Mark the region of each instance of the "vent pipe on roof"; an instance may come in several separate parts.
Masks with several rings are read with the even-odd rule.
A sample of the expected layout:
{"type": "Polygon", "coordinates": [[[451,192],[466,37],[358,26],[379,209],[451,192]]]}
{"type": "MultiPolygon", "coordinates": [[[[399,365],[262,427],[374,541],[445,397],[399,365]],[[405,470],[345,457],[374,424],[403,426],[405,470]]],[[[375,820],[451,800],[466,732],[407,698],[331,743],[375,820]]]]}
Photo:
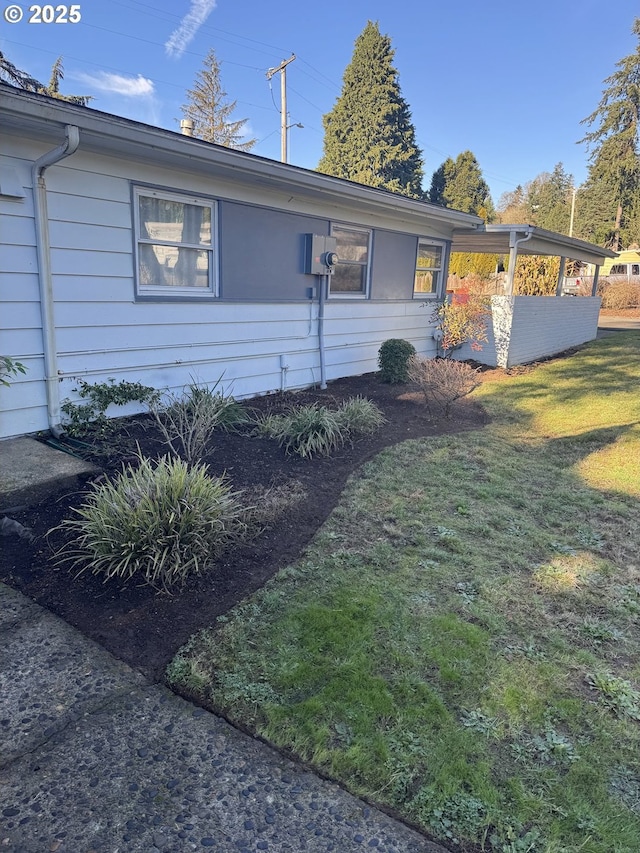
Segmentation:
{"type": "Polygon", "coordinates": [[[194,124],[193,120],[189,119],[182,119],[180,125],[181,133],[186,136],[192,137],[194,129],[194,124]]]}

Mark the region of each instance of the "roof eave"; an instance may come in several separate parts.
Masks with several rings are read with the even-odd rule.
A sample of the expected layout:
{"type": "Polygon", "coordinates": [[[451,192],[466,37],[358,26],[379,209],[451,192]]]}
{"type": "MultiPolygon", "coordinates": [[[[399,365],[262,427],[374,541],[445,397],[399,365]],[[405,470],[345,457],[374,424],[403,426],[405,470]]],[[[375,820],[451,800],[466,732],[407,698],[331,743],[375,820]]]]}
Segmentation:
{"type": "Polygon", "coordinates": [[[436,206],[429,203],[248,153],[213,144],[175,132],[10,87],[0,84],[5,129],[12,127],[39,129],[40,134],[58,142],[63,138],[65,125],[71,124],[80,128],[81,148],[99,153],[135,156],[166,165],[169,159],[174,166],[201,171],[214,168],[217,175],[270,186],[274,189],[306,195],[321,195],[340,203],[351,202],[380,211],[393,211],[410,218],[428,218],[456,227],[475,228],[483,223],[477,216],[436,206]]]}
{"type": "Polygon", "coordinates": [[[509,253],[510,241],[514,238],[521,242],[518,247],[518,254],[558,256],[593,263],[600,266],[606,257],[616,257],[616,253],[610,250],[582,240],[553,232],[528,224],[490,224],[478,229],[458,228],[454,230],[453,251],[478,252],[505,254],[509,253]]]}

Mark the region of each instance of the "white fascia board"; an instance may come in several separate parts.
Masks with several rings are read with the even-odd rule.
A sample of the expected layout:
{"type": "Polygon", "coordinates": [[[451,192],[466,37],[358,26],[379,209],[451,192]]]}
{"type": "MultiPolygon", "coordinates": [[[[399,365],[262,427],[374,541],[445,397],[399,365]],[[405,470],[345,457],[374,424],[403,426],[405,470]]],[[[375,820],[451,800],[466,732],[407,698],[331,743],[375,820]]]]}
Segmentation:
{"type": "Polygon", "coordinates": [[[518,241],[523,241],[518,246],[518,255],[542,255],[563,257],[590,262],[600,266],[606,257],[615,257],[615,253],[610,250],[582,240],[553,232],[528,224],[488,224],[478,229],[455,229],[453,240],[453,251],[508,254],[512,235],[518,241]]]}
{"type": "Polygon", "coordinates": [[[57,143],[64,139],[64,125],[71,124],[80,128],[80,149],[106,155],[126,157],[195,172],[204,172],[248,184],[257,184],[301,196],[323,199],[342,206],[353,205],[388,216],[395,213],[405,220],[412,220],[424,228],[430,220],[450,228],[460,227],[473,228],[483,224],[479,217],[402,196],[247,153],[204,142],[195,138],[98,111],[18,90],[9,86],[0,86],[0,95],[5,129],[14,132],[28,132],[57,143]]]}

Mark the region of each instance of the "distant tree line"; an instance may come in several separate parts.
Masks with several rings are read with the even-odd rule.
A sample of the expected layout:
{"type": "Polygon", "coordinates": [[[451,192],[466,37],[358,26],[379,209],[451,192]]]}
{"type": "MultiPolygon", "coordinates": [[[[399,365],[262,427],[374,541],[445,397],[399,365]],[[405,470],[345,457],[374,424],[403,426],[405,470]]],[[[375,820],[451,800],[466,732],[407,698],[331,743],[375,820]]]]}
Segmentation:
{"type": "MultiPolygon", "coordinates": [[[[478,163],[471,150],[446,159],[433,173],[429,190],[422,190],[423,164],[408,106],[401,94],[389,36],[381,35],[377,24],[369,21],[355,43],[352,60],[344,74],[342,92],[332,110],[324,118],[324,153],[318,167],[319,171],[411,196],[450,208],[479,215],[487,222],[526,223],[587,240],[616,249],[640,243],[640,17],[635,20],[632,30],[639,39],[637,50],[617,63],[615,73],[606,79],[599,107],[583,121],[590,129],[582,139],[590,151],[589,177],[581,187],[575,189],[573,177],[565,171],[562,163],[502,196],[496,209],[478,163]]],[[[486,268],[487,258],[477,261],[486,268]]]]}

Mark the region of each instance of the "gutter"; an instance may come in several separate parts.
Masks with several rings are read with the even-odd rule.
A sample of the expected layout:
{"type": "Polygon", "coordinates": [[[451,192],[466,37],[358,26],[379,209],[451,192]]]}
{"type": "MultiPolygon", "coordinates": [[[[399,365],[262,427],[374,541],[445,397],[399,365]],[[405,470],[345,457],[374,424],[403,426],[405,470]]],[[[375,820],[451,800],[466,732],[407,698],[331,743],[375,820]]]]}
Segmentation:
{"type": "Polygon", "coordinates": [[[32,164],[32,179],[34,206],[34,214],[41,314],[48,421],[50,430],[55,437],[59,438],[63,433],[61,419],[55,321],[47,201],[47,193],[44,175],[46,169],[76,152],[79,146],[79,130],[77,126],[65,125],[66,140],[62,144],[41,156],[32,164]]]}

